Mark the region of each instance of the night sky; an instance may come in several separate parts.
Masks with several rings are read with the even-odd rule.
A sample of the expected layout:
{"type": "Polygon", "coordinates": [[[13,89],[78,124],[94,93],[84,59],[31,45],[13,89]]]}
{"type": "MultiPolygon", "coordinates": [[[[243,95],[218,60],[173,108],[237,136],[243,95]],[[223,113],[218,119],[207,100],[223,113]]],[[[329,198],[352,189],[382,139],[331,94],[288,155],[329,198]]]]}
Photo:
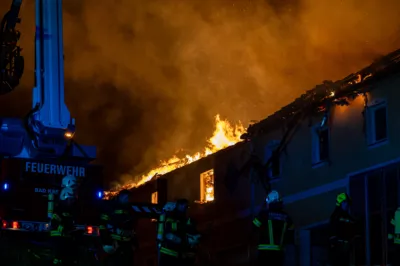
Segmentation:
{"type": "MultiPolygon", "coordinates": [[[[301,93],[326,79],[339,79],[363,67],[376,58],[400,47],[400,0],[292,0],[288,1],[212,0],[120,0],[106,1],[84,0],[64,0],[64,27],[66,92],[67,102],[73,117],[77,120],[77,141],[82,144],[98,145],[100,163],[104,163],[107,181],[118,181],[123,173],[134,175],[148,170],[160,160],[168,158],[177,150],[182,148],[189,152],[200,150],[213,130],[214,116],[218,113],[232,121],[242,120],[245,124],[250,120],[261,119],[291,101],[301,93]]],[[[22,83],[14,92],[0,98],[1,116],[23,116],[30,110],[33,81],[34,0],[23,0],[21,33],[22,37],[21,44],[26,61],[25,72],[22,83]]],[[[4,15],[12,0],[1,0],[0,13],[4,15]]]]}

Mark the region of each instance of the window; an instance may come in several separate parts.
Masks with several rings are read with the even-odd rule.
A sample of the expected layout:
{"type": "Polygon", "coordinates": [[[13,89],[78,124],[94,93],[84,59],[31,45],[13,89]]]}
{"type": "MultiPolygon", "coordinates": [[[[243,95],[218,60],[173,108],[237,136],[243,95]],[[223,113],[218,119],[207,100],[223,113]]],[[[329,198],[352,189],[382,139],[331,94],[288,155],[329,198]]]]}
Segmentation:
{"type": "Polygon", "coordinates": [[[210,170],[206,172],[205,172],[200,175],[200,202],[203,203],[214,201],[214,170],[210,170]]]}
{"type": "Polygon", "coordinates": [[[156,191],[157,192],[153,192],[151,195],[151,203],[154,204],[158,204],[158,192],[156,191]]]}
{"type": "MultiPolygon", "coordinates": [[[[270,162],[268,171],[268,175],[270,179],[274,179],[280,177],[281,173],[281,158],[280,154],[277,154],[277,156],[271,158],[271,162],[270,162]]],[[[267,146],[268,150],[268,156],[272,156],[275,150],[279,147],[280,143],[279,141],[271,141],[269,145],[267,146]]]]}
{"type": "Polygon", "coordinates": [[[367,137],[368,145],[370,146],[381,143],[387,141],[388,137],[387,111],[387,106],[385,101],[381,101],[375,104],[368,107],[367,112],[367,137]]]}
{"type": "Polygon", "coordinates": [[[329,159],[330,147],[330,135],[329,128],[327,127],[323,127],[321,128],[319,124],[312,128],[312,164],[315,165],[325,162],[329,159]]]}

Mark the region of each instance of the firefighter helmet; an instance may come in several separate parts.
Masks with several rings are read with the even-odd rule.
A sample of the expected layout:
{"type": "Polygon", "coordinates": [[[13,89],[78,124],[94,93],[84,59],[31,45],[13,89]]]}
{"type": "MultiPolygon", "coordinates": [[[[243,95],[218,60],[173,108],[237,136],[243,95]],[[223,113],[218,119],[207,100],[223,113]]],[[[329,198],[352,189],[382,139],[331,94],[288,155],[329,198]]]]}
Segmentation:
{"type": "Polygon", "coordinates": [[[346,193],[341,193],[337,195],[336,202],[336,206],[340,206],[343,202],[346,202],[351,203],[351,197],[346,193]]]}
{"type": "Polygon", "coordinates": [[[74,198],[75,196],[74,190],[73,189],[69,187],[66,187],[62,189],[60,195],[60,200],[63,201],[69,198],[74,198]]]}
{"type": "Polygon", "coordinates": [[[281,200],[281,198],[278,192],[279,191],[274,190],[272,191],[268,194],[268,195],[266,199],[266,203],[271,204],[269,203],[280,202],[281,200]]]}
{"type": "Polygon", "coordinates": [[[62,180],[62,182],[61,186],[64,188],[75,188],[77,184],[77,180],[75,176],[67,175],[69,176],[65,176],[62,180]]]}
{"type": "Polygon", "coordinates": [[[113,245],[104,245],[103,248],[104,252],[108,254],[112,254],[115,253],[116,249],[113,245]]]}

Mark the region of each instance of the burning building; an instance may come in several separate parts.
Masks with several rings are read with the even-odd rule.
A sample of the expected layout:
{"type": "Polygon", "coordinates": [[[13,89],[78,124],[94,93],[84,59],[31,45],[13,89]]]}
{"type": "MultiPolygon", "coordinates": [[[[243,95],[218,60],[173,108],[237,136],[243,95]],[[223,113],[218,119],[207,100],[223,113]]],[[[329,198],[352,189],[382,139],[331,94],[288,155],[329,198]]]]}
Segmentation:
{"type": "MultiPolygon", "coordinates": [[[[265,119],[249,127],[242,136],[244,140],[228,145],[217,152],[200,156],[193,162],[169,172],[157,172],[163,175],[157,178],[148,178],[137,187],[132,189],[132,201],[161,203],[183,197],[193,202],[190,211],[205,236],[199,254],[199,259],[209,265],[248,265],[254,256],[254,247],[248,243],[252,217],[257,213],[266,196],[266,190],[270,187],[283,193],[286,210],[292,216],[296,227],[291,243],[287,248],[287,265],[324,265],[327,261],[328,220],[335,206],[336,195],[341,192],[348,192],[353,199],[352,212],[360,222],[362,230],[360,237],[355,240],[353,258],[355,265],[380,265],[386,263],[390,251],[386,237],[391,228],[390,219],[400,202],[399,186],[400,146],[400,120],[395,117],[400,111],[400,106],[397,101],[400,95],[400,49],[384,57],[358,72],[336,82],[327,81],[302,95],[293,102],[265,119]]],[[[137,229],[143,244],[141,254],[146,261],[156,256],[155,245],[155,235],[148,234],[150,228],[155,231],[155,225],[144,220],[137,229]]]]}

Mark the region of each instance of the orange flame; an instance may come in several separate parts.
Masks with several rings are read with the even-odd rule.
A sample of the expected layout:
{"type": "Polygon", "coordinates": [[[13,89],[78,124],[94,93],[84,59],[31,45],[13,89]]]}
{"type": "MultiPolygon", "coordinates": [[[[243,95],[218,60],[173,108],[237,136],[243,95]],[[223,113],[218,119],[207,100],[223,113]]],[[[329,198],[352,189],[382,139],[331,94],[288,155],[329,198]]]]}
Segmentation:
{"type": "Polygon", "coordinates": [[[219,115],[216,115],[215,120],[215,129],[212,137],[207,140],[207,146],[205,147],[203,152],[198,152],[193,155],[186,155],[182,158],[179,158],[175,155],[171,158],[165,161],[161,161],[160,165],[140,177],[127,176],[134,180],[140,180],[137,182],[132,182],[121,186],[111,191],[105,192],[105,197],[106,199],[117,194],[120,191],[124,189],[129,189],[141,186],[152,179],[157,176],[163,175],[177,169],[194,162],[218,151],[233,145],[241,141],[240,136],[246,132],[246,130],[240,121],[237,125],[232,125],[226,120],[221,120],[219,115]]]}

